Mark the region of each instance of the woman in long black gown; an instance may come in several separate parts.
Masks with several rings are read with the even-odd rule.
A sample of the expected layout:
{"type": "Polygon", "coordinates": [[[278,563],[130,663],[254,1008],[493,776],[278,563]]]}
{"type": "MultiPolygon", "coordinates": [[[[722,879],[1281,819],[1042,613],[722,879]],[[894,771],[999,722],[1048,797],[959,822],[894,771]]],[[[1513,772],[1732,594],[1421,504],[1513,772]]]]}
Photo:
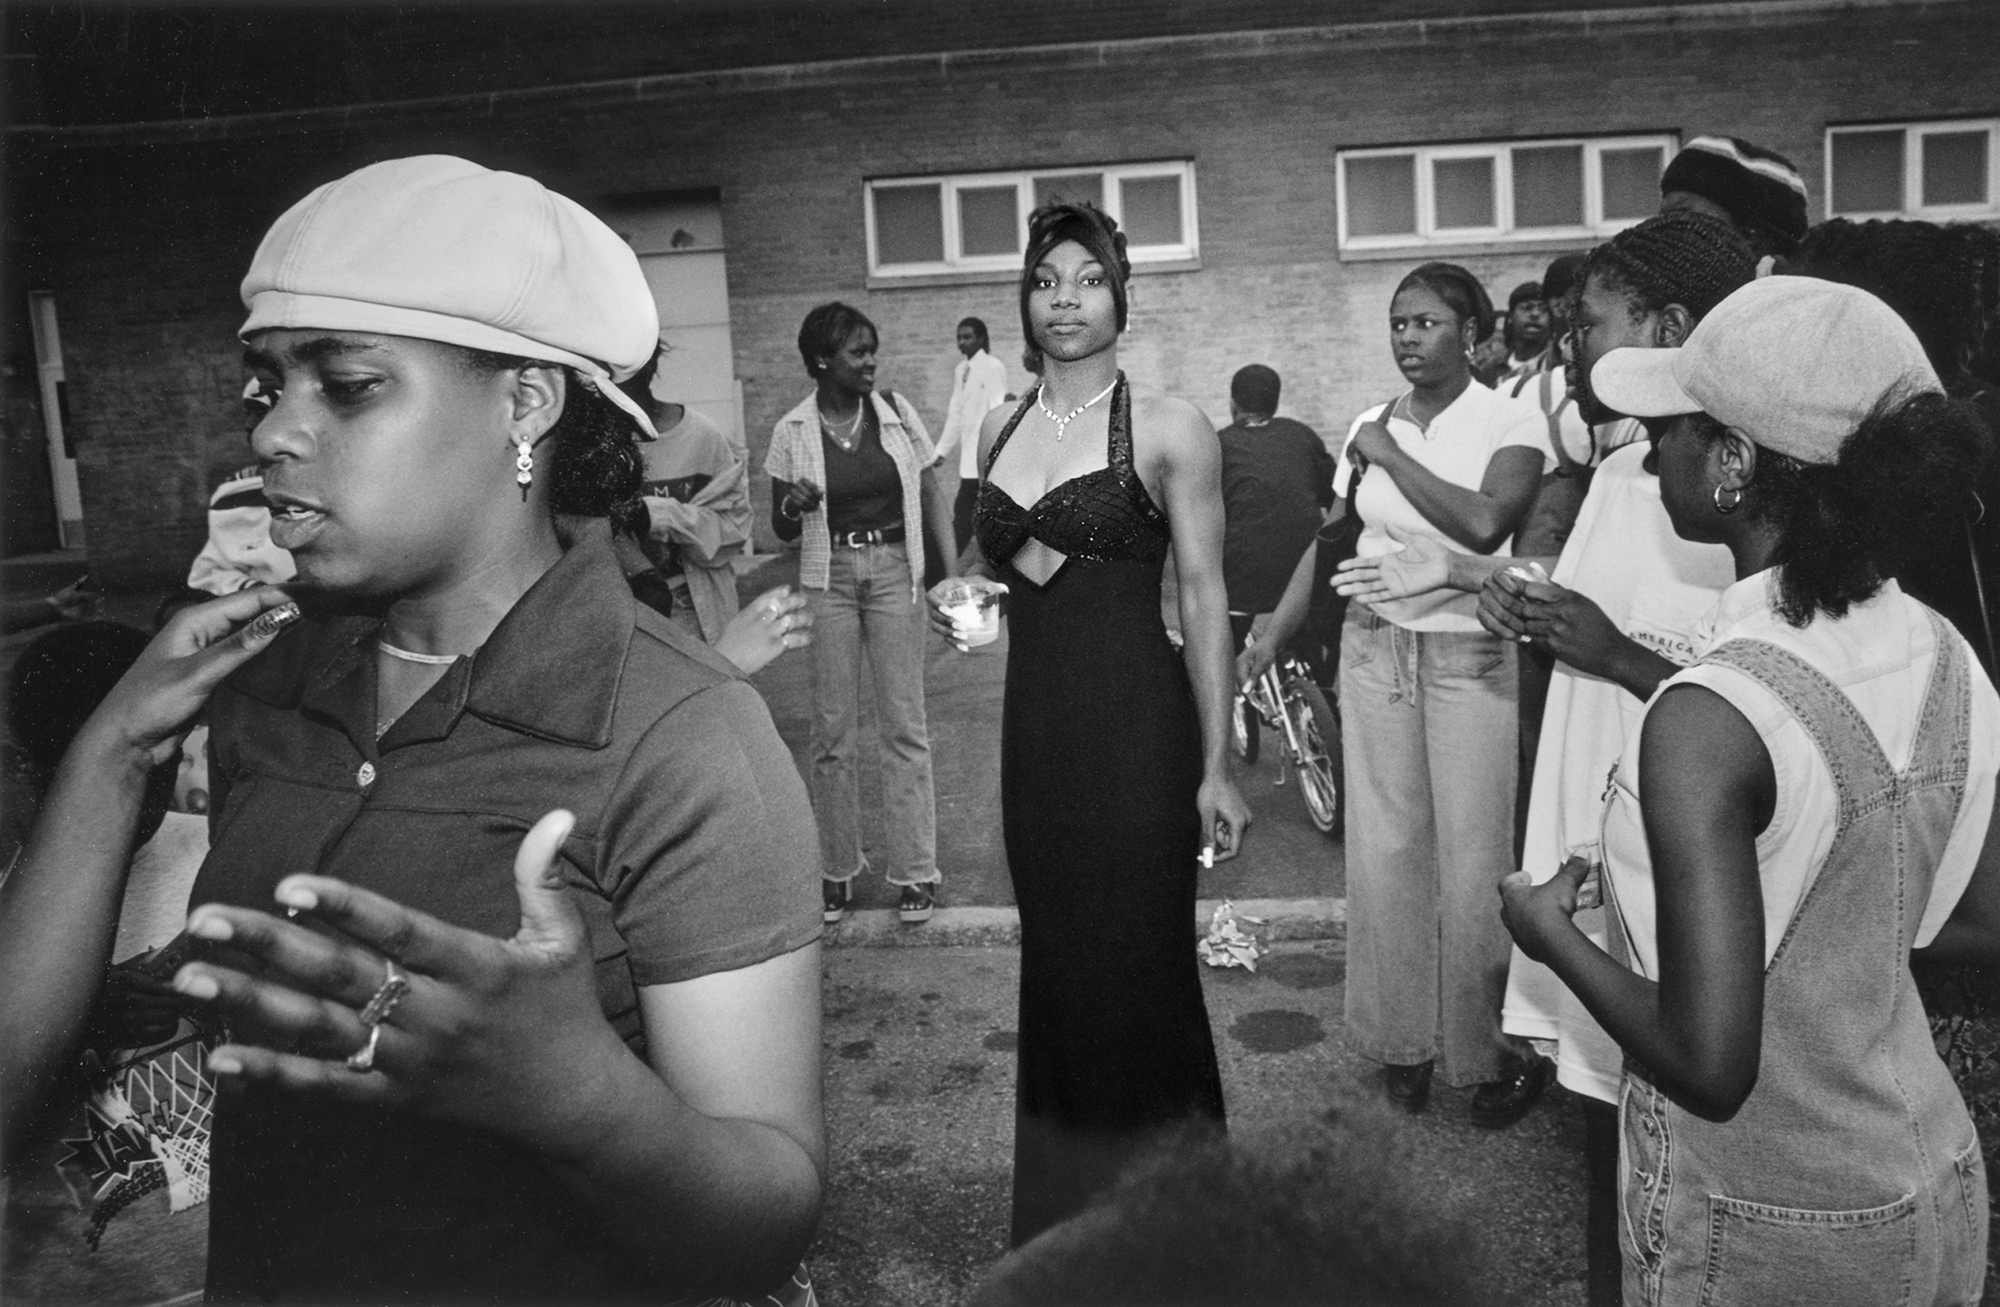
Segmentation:
{"type": "MultiPolygon", "coordinates": [[[[1222,1123],[1222,1091],[1193,948],[1195,881],[1203,852],[1233,857],[1250,815],[1227,773],[1226,714],[1233,683],[1221,564],[1220,448],[1210,422],[1188,402],[1131,388],[1116,365],[1129,267],[1114,221],[1089,205],[1054,205],[1033,214],[1021,292],[1024,329],[1047,360],[1040,384],[1011,415],[998,409],[983,427],[972,571],[1005,580],[1012,594],[1002,749],[1003,827],[1022,928],[1022,980],[1012,1241],[1017,1245],[1082,1208],[1154,1132],[1189,1120],[1222,1123]],[[1170,545],[1175,553],[1184,654],[1170,642],[1161,617],[1161,574],[1170,545]]],[[[934,624],[949,637],[953,626],[934,603],[934,624]]]]}

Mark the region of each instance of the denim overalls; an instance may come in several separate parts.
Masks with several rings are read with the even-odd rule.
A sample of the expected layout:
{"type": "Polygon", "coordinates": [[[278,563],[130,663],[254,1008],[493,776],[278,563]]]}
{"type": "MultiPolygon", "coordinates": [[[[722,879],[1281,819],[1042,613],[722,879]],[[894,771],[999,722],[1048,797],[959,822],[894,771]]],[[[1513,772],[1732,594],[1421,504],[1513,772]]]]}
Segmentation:
{"type": "MultiPolygon", "coordinates": [[[[1897,774],[1854,705],[1832,682],[1797,656],[1759,640],[1730,640],[1703,659],[1742,671],[1770,690],[1805,728],[1829,766],[1838,792],[1838,826],[1830,850],[1766,970],[1759,1074],[1749,1098],[1726,1124],[1700,1119],[1667,1099],[1630,1058],[1621,1101],[1621,1238],[1627,1307],[1975,1303],[1986,1265],[1987,1193],[1978,1141],[1959,1094],[1933,1046],[1909,969],[1910,949],[1960,803],[1967,771],[1970,697],[1962,645],[1932,613],[1937,651],[1909,765],[1897,774]]],[[[1614,930],[1614,955],[1625,953],[1623,932],[1614,930]]]]}

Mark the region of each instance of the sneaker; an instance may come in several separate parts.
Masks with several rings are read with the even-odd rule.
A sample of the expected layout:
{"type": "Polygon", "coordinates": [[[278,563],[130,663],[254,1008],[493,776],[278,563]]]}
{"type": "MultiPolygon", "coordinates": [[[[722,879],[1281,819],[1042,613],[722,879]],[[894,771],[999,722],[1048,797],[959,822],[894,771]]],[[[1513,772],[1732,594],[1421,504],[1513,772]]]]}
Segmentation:
{"type": "Polygon", "coordinates": [[[1536,1053],[1529,1058],[1512,1060],[1504,1069],[1504,1078],[1480,1085],[1474,1094],[1469,1112],[1473,1125],[1493,1129],[1503,1128],[1518,1122],[1543,1095],[1555,1078],[1555,1065],[1547,1058],[1536,1053]]]}
{"type": "Polygon", "coordinates": [[[934,913],[937,882],[926,882],[902,887],[898,911],[900,920],[905,923],[921,923],[929,920],[934,913]]]}
{"type": "Polygon", "coordinates": [[[852,882],[823,879],[822,883],[823,897],[823,907],[822,918],[824,923],[831,924],[841,921],[851,903],[852,895],[852,882]]]}
{"type": "Polygon", "coordinates": [[[1381,1068],[1380,1076],[1388,1097],[1393,1104],[1412,1114],[1423,1112],[1428,1104],[1433,1074],[1433,1061],[1410,1065],[1387,1065],[1381,1068]]]}

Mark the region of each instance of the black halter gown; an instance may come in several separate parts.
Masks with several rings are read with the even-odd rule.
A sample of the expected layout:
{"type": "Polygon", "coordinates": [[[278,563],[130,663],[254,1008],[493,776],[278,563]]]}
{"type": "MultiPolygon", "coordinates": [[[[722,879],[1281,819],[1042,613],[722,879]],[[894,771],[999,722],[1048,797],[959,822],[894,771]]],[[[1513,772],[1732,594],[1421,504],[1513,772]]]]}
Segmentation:
{"type": "MultiPolygon", "coordinates": [[[[1156,1130],[1192,1120],[1218,1126],[1223,1116],[1221,1084],[1194,951],[1194,904],[1201,831],[1194,798],[1201,778],[1201,736],[1187,670],[1161,619],[1161,581],[1170,528],[1133,467],[1129,388],[1121,375],[1110,402],[1107,468],[1062,482],[1026,510],[985,477],[978,490],[976,528],[984,552],[1010,588],[1010,639],[1002,732],[1003,834],[1021,920],[1021,990],[1012,1240],[1016,1246],[1086,1206],[1156,1130]],[[1009,561],[1031,536],[1068,557],[1044,586],[1026,580],[1009,561]]],[[[987,473],[1033,401],[1032,395],[1005,426],[985,464],[987,473]]]]}

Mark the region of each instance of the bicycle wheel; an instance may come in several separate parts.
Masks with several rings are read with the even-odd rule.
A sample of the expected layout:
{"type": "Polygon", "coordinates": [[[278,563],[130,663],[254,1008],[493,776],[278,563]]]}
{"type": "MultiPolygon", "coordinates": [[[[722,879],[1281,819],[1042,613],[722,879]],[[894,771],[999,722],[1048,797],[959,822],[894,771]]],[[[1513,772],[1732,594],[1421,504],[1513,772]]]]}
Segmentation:
{"type": "Polygon", "coordinates": [[[1300,745],[1300,756],[1295,760],[1301,793],[1315,827],[1323,833],[1337,836],[1341,827],[1340,765],[1339,761],[1340,733],[1338,721],[1320,689],[1301,676],[1286,683],[1285,707],[1300,745]]]}
{"type": "Polygon", "coordinates": [[[1231,711],[1231,726],[1232,744],[1237,756],[1247,764],[1253,764],[1257,761],[1260,750],[1260,727],[1258,712],[1246,693],[1240,691],[1233,697],[1231,711]]]}

